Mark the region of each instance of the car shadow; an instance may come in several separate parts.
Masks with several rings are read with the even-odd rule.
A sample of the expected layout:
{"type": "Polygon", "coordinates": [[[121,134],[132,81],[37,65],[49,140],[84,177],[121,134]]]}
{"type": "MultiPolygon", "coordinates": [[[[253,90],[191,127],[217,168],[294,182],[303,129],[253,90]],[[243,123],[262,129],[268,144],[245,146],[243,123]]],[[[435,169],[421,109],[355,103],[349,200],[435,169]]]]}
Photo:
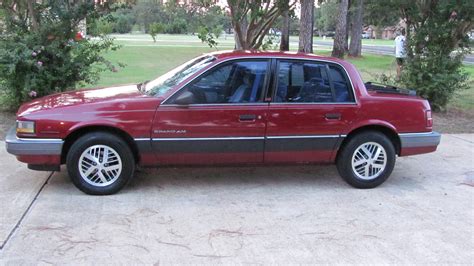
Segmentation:
{"type": "Polygon", "coordinates": [[[318,186],[337,186],[342,187],[347,186],[339,176],[335,167],[331,165],[301,165],[299,166],[275,166],[251,167],[247,166],[237,167],[197,167],[142,169],[138,172],[128,186],[128,190],[132,191],[140,188],[151,186],[159,186],[163,187],[172,186],[181,186],[186,188],[195,187],[211,186],[216,187],[224,186],[247,187],[266,185],[305,186],[311,185],[318,186]]]}
{"type": "MultiPolygon", "coordinates": [[[[291,166],[249,166],[227,167],[222,166],[216,167],[177,167],[155,168],[145,168],[137,169],[134,176],[128,185],[118,193],[120,194],[147,193],[147,191],[180,190],[194,191],[199,190],[232,189],[247,190],[265,186],[270,189],[306,187],[307,188],[312,187],[316,189],[343,190],[349,189],[354,190],[339,175],[335,165],[293,165],[291,166]]],[[[69,179],[66,168],[62,167],[61,172],[58,172],[53,175],[53,180],[50,185],[61,187],[68,190],[67,194],[72,192],[70,188],[75,189],[69,179]]],[[[404,177],[399,177],[394,173],[383,186],[387,184],[397,186],[398,182],[403,182],[404,177]]]]}

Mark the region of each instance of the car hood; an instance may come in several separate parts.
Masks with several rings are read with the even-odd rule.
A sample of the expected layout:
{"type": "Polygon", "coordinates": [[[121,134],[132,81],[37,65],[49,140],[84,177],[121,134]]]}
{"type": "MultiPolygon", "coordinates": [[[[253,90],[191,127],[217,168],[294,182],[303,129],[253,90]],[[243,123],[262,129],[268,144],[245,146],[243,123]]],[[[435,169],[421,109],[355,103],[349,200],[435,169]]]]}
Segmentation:
{"type": "Polygon", "coordinates": [[[86,89],[61,93],[54,94],[33,100],[22,105],[17,114],[20,116],[46,110],[63,107],[78,105],[97,103],[113,101],[120,101],[126,99],[140,97],[147,97],[143,93],[139,92],[136,83],[132,85],[128,85],[113,87],[109,87],[93,89],[86,89]]]}

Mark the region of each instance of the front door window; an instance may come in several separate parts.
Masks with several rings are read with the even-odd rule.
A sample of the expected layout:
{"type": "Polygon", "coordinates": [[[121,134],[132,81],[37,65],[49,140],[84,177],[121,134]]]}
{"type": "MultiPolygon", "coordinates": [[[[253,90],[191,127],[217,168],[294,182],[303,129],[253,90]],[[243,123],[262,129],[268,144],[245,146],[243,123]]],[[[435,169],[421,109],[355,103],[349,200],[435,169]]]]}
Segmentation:
{"type": "Polygon", "coordinates": [[[193,96],[191,104],[229,104],[252,103],[257,103],[263,101],[264,86],[267,73],[268,61],[235,61],[220,65],[204,74],[199,77],[173,96],[168,102],[172,104],[182,93],[191,92],[193,96]]]}

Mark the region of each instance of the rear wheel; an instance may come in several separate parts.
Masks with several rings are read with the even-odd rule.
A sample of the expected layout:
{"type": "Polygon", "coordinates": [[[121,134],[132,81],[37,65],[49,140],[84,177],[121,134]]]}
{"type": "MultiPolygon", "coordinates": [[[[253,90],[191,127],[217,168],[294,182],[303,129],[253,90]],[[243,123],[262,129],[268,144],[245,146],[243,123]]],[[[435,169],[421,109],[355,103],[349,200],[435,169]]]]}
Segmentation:
{"type": "Polygon", "coordinates": [[[106,195],[113,194],[117,192],[126,185],[133,175],[135,167],[135,161],[132,152],[126,142],[115,135],[103,132],[96,132],[87,134],[79,138],[71,147],[68,153],[66,162],[69,175],[75,186],[85,193],[93,195],[106,195]]]}
{"type": "Polygon", "coordinates": [[[396,156],[395,149],[390,139],[381,133],[373,131],[368,131],[356,135],[351,138],[341,150],[337,160],[337,168],[342,178],[351,185],[357,188],[373,188],[383,183],[390,175],[394,168],[396,156]]]}

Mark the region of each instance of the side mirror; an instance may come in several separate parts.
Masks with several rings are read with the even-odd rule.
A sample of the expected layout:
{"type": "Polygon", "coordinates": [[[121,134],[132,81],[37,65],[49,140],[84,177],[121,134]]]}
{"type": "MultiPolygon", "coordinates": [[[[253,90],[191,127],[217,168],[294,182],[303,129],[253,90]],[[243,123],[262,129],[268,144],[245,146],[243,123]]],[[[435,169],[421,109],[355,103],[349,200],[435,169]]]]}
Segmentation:
{"type": "Polygon", "coordinates": [[[180,105],[188,105],[193,103],[194,101],[194,95],[193,93],[189,91],[185,91],[175,99],[174,103],[180,105]]]}

